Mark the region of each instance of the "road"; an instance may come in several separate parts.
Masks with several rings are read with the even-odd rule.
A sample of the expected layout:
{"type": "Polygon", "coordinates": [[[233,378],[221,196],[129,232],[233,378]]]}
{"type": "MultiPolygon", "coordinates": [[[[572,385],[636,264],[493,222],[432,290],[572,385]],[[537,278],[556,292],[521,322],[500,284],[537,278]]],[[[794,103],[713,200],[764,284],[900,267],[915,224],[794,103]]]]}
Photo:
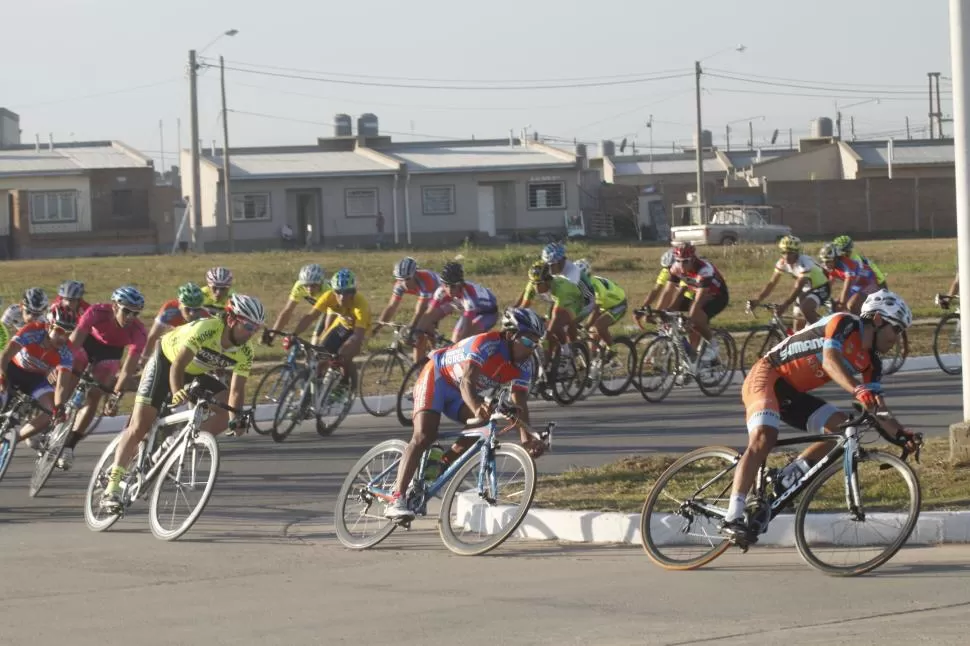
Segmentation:
{"type": "MultiPolygon", "coordinates": [[[[361,643],[374,639],[409,644],[445,640],[459,644],[525,643],[663,644],[781,642],[796,644],[851,638],[857,643],[963,642],[962,616],[970,602],[964,579],[970,566],[970,546],[907,550],[874,575],[850,581],[830,579],[810,570],[793,551],[764,549],[729,554],[697,573],[668,573],[653,566],[639,549],[511,542],[485,558],[455,558],[442,547],[430,520],[392,536],[376,550],[359,554],[342,549],[332,535],[332,513],[336,491],[353,462],[374,442],[405,435],[391,421],[358,416],[349,420],[333,437],[321,441],[311,429],[300,429],[283,445],[258,436],[221,440],[223,463],[215,493],[202,519],[179,543],[156,542],[148,530],[144,504],[104,535],[87,531],[81,516],[82,494],[93,463],[109,438],[98,436],[80,445],[74,470],[56,474],[38,500],[26,496],[31,461],[26,450],[18,454],[0,489],[0,601],[6,609],[0,644],[112,644],[135,639],[142,644],[280,644],[361,643]]],[[[553,452],[539,462],[543,472],[600,463],[637,452],[685,450],[713,442],[740,446],[745,439],[737,388],[714,400],[691,390],[676,393],[663,405],[647,405],[635,395],[612,399],[598,397],[567,409],[541,404],[533,417],[561,423],[553,452]]],[[[938,436],[960,415],[959,381],[936,373],[902,375],[888,384],[893,410],[912,426],[938,436]]],[[[848,402],[832,390],[833,401],[848,402]]]]}

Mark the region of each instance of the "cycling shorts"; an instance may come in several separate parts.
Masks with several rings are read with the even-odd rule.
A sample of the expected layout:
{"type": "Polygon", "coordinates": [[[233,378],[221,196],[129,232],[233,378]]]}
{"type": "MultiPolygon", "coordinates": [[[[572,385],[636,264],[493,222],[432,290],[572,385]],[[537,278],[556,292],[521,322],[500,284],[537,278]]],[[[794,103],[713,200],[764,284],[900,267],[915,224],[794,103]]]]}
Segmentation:
{"type": "MultiPolygon", "coordinates": [[[[171,362],[166,358],[159,343],[155,347],[153,354],[145,364],[136,393],[135,401],[140,404],[150,406],[156,410],[169,401],[171,396],[170,379],[171,362]]],[[[186,372],[183,376],[183,383],[187,384],[196,379],[204,389],[214,394],[224,391],[227,388],[225,384],[212,375],[191,375],[186,372]]]]}
{"type": "Polygon", "coordinates": [[[729,303],[729,296],[727,287],[725,284],[721,291],[716,295],[708,299],[701,308],[707,316],[709,320],[714,318],[726,308],[729,303]]]}
{"type": "Polygon", "coordinates": [[[318,344],[331,354],[336,355],[344,343],[353,336],[354,330],[348,328],[341,323],[337,318],[330,327],[323,335],[318,344]]]}
{"type": "Polygon", "coordinates": [[[610,325],[617,323],[625,314],[628,308],[628,304],[626,300],[625,300],[612,307],[602,311],[606,314],[610,316],[611,320],[610,325]]]}
{"type": "Polygon", "coordinates": [[[465,311],[459,318],[454,327],[453,334],[459,334],[467,330],[467,326],[477,326],[475,333],[483,333],[489,331],[498,321],[498,311],[465,311]]]}
{"type": "Polygon", "coordinates": [[[797,429],[814,433],[824,433],[823,425],[831,416],[840,410],[814,395],[798,391],[778,373],[766,359],[760,359],[752,368],[745,379],[742,389],[742,401],[745,407],[747,427],[749,433],[762,426],[778,429],[782,421],[797,429]]]}
{"type": "MultiPolygon", "coordinates": [[[[818,287],[813,288],[809,285],[802,290],[803,298],[813,301],[818,308],[831,299],[830,283],[826,283],[818,287]]],[[[802,312],[797,302],[793,306],[793,314],[797,317],[802,318],[802,312]]]]}
{"type": "Polygon", "coordinates": [[[459,388],[448,383],[438,370],[435,361],[429,359],[420,372],[413,389],[414,409],[414,415],[423,411],[431,411],[443,414],[454,421],[463,422],[459,415],[464,403],[459,388]]]}
{"type": "Polygon", "coordinates": [[[73,348],[73,367],[79,373],[83,371],[89,363],[94,366],[93,375],[100,383],[108,383],[119,371],[125,347],[109,346],[98,341],[90,334],[85,340],[82,347],[73,348]]]}
{"type": "Polygon", "coordinates": [[[54,389],[48,381],[46,374],[32,372],[22,369],[11,361],[7,366],[6,373],[9,387],[17,390],[37,400],[47,393],[53,393],[54,389]]]}

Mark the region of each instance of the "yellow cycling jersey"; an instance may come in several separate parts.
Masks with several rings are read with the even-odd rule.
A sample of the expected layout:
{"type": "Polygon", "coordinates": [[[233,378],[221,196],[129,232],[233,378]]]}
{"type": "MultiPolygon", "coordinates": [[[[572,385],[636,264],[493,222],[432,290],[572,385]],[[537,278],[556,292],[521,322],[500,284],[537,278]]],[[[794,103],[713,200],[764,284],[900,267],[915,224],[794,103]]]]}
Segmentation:
{"type": "Polygon", "coordinates": [[[314,304],[313,309],[321,313],[325,313],[329,310],[337,315],[339,323],[348,329],[361,328],[369,328],[371,324],[371,317],[367,301],[360,292],[356,292],[351,303],[346,306],[341,306],[336,293],[332,290],[327,290],[314,304]]]}
{"type": "Polygon", "coordinates": [[[203,303],[203,307],[217,309],[224,309],[228,303],[229,298],[234,292],[230,289],[222,299],[217,299],[214,294],[212,289],[207,285],[201,288],[204,298],[203,303]]]}
{"type": "Polygon", "coordinates": [[[775,272],[788,274],[794,277],[798,280],[806,276],[810,278],[811,289],[819,288],[829,281],[823,269],[808,255],[802,254],[792,263],[788,263],[784,257],[778,260],[774,268],[775,272]]]}
{"type": "Polygon", "coordinates": [[[312,305],[316,303],[317,297],[313,296],[307,286],[298,281],[294,283],[294,284],[289,293],[289,300],[296,303],[307,302],[312,305]]]}
{"type": "Polygon", "coordinates": [[[626,295],[624,290],[616,283],[606,278],[599,276],[592,276],[592,283],[594,288],[596,305],[603,310],[610,309],[618,305],[626,300],[626,295]]]}
{"type": "Polygon", "coordinates": [[[222,316],[198,319],[179,327],[161,337],[161,350],[167,360],[173,363],[182,348],[187,347],[196,354],[186,369],[188,375],[200,375],[223,369],[231,369],[233,374],[249,378],[252,369],[255,351],[250,340],[238,347],[223,348],[221,341],[226,325],[222,316]]]}

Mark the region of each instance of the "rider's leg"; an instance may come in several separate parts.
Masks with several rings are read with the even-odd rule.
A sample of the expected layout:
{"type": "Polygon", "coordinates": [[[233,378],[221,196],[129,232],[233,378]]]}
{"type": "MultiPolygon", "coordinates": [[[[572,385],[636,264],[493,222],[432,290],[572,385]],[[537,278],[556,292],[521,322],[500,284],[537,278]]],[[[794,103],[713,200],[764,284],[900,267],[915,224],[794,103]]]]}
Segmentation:
{"type": "MultiPolygon", "coordinates": [[[[398,467],[398,471],[393,493],[393,502],[385,509],[385,515],[390,518],[413,518],[415,513],[407,508],[406,491],[420,462],[421,456],[432,444],[437,439],[441,413],[430,409],[424,409],[415,413],[413,418],[414,428],[412,437],[405,450],[398,467]]],[[[416,408],[418,403],[416,398],[415,402],[416,408]]]]}
{"type": "Polygon", "coordinates": [[[613,321],[612,315],[605,311],[601,311],[599,315],[593,323],[592,326],[595,331],[595,337],[603,341],[606,345],[608,347],[612,345],[612,336],[610,333],[609,328],[613,321]]]}
{"type": "Polygon", "coordinates": [[[364,338],[363,329],[359,328],[354,331],[352,335],[343,342],[337,353],[349,377],[353,380],[356,376],[356,367],[354,363],[354,358],[359,355],[362,347],[364,338]]]}
{"type": "MultiPolygon", "coordinates": [[[[73,430],[64,446],[72,450],[85,435],[93,419],[97,413],[104,393],[100,388],[94,387],[88,391],[84,406],[78,412],[73,430]]],[[[120,361],[111,359],[95,363],[93,367],[93,376],[100,383],[107,385],[112,385],[120,368],[120,361]]]]}
{"type": "MultiPolygon", "coordinates": [[[[24,440],[34,435],[38,432],[47,429],[50,423],[50,416],[45,413],[40,412],[21,428],[19,435],[19,440],[24,440]]],[[[46,410],[52,410],[54,403],[54,394],[50,390],[39,394],[35,394],[36,401],[46,410]]]]}

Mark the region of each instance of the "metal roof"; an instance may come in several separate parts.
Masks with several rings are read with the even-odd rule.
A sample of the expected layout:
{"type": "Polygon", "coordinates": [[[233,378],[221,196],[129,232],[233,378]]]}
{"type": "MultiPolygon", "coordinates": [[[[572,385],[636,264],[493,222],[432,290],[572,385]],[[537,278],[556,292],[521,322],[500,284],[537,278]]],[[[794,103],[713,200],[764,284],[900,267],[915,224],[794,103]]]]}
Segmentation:
{"type": "MultiPolygon", "coordinates": [[[[231,169],[230,173],[231,179],[254,179],[296,176],[306,177],[312,176],[368,174],[395,174],[395,168],[354,152],[340,151],[309,151],[305,152],[278,152],[230,154],[231,169]]],[[[223,161],[221,155],[204,156],[209,161],[221,168],[223,161]]]]}
{"type": "MultiPolygon", "coordinates": [[[[656,156],[653,162],[647,160],[621,161],[614,159],[615,176],[651,175],[685,174],[696,172],[697,165],[695,158],[665,159],[656,156]]],[[[717,173],[726,171],[722,163],[715,157],[703,159],[703,168],[705,172],[717,173]]]]}
{"type": "Polygon", "coordinates": [[[746,168],[755,165],[783,157],[786,157],[797,153],[797,150],[785,149],[762,149],[758,160],[759,150],[722,151],[729,159],[734,167],[738,169],[746,168]]]}
{"type": "Polygon", "coordinates": [[[575,162],[569,161],[537,148],[505,145],[477,145],[412,146],[403,145],[380,149],[384,154],[399,159],[407,165],[410,172],[447,172],[506,169],[523,169],[549,167],[564,168],[575,168],[575,162]]]}
{"type": "Polygon", "coordinates": [[[98,144],[85,145],[69,144],[55,144],[52,151],[45,145],[38,150],[33,146],[22,146],[0,149],[0,176],[58,175],[67,174],[76,174],[88,170],[144,167],[152,165],[147,158],[117,142],[107,142],[98,144]]]}
{"type": "MultiPolygon", "coordinates": [[[[952,141],[916,141],[904,140],[893,142],[893,163],[903,165],[938,164],[954,164],[954,150],[952,141]]],[[[856,141],[854,142],[845,142],[861,159],[864,166],[889,166],[888,141],[856,141]]]]}

